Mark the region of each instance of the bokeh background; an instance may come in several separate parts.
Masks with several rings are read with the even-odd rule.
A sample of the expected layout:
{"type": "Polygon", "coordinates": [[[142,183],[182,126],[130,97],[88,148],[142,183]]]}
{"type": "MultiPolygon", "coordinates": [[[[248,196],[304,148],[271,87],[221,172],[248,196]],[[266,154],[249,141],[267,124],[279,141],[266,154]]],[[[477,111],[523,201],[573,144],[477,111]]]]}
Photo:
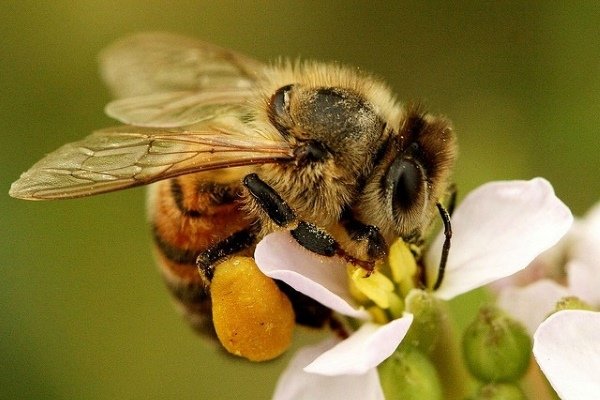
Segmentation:
{"type": "MultiPolygon", "coordinates": [[[[419,99],[453,120],[460,139],[460,159],[455,176],[462,195],[485,181],[543,176],[552,182],[559,196],[579,215],[600,199],[599,159],[600,99],[600,2],[505,2],[501,4],[472,2],[295,2],[109,1],[0,1],[0,190],[1,219],[0,270],[0,399],[177,399],[268,398],[290,354],[274,362],[257,365],[222,356],[220,351],[198,339],[173,310],[153,263],[144,212],[144,189],[135,189],[92,198],[52,202],[24,202],[7,197],[8,185],[44,154],[112,123],[101,111],[110,97],[97,75],[96,55],[105,45],[128,33],[147,30],[163,30],[183,33],[239,50],[266,62],[281,56],[334,60],[359,66],[386,79],[402,99],[419,99]]],[[[455,310],[472,308],[481,297],[468,295],[455,301],[455,310]]],[[[319,334],[299,332],[297,344],[317,341],[319,334]]]]}

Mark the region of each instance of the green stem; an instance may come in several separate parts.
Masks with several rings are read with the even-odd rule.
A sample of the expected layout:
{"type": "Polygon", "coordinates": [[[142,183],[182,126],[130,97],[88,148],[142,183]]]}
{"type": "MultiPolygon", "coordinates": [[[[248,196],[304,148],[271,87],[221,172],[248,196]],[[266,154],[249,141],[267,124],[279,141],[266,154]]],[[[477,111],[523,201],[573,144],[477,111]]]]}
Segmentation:
{"type": "Polygon", "coordinates": [[[435,347],[430,356],[432,360],[435,364],[444,390],[444,398],[450,400],[455,399],[457,400],[466,398],[469,393],[471,393],[475,386],[464,364],[462,356],[460,342],[458,337],[455,333],[455,329],[449,318],[449,311],[446,309],[440,322],[439,336],[435,347]]]}

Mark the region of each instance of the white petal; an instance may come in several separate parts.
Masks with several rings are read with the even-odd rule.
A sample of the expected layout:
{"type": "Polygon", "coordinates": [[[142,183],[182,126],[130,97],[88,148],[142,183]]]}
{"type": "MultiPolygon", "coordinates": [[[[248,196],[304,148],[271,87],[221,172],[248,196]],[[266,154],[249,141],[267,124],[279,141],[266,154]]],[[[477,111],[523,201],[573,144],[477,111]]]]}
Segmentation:
{"type": "Polygon", "coordinates": [[[543,279],[525,287],[508,287],[501,291],[497,301],[498,305],[515,319],[520,322],[527,328],[528,332],[532,335],[538,327],[555,308],[557,301],[564,297],[569,295],[569,291],[564,287],[551,280],[543,279]]]}
{"type": "Polygon", "coordinates": [[[260,270],[266,275],[274,279],[281,280],[296,290],[314,299],[327,307],[344,315],[362,319],[370,319],[369,314],[360,306],[355,303],[349,291],[345,262],[337,257],[328,257],[320,256],[305,249],[297,243],[288,232],[276,232],[266,236],[257,246],[255,252],[255,260],[260,270]]]}
{"type": "Polygon", "coordinates": [[[390,356],[397,348],[406,334],[413,320],[412,314],[405,313],[404,317],[392,321],[384,325],[379,325],[369,322],[364,324],[348,338],[321,355],[305,368],[305,372],[329,376],[344,375],[361,375],[374,368],[390,356]]]}
{"type": "Polygon", "coordinates": [[[383,400],[384,396],[376,369],[371,369],[360,375],[325,376],[304,372],[302,368],[323,352],[331,348],[337,341],[329,339],[317,345],[303,348],[296,353],[288,366],[279,379],[273,396],[273,400],[310,400],[319,399],[362,400],[366,399],[383,400]]]}
{"type": "MultiPolygon", "coordinates": [[[[512,274],[526,267],[536,256],[556,243],[567,232],[573,220],[570,210],[556,197],[550,184],[542,178],[536,178],[529,181],[494,182],[483,185],[468,195],[453,215],[452,220],[453,237],[444,280],[436,294],[441,298],[448,299],[483,285],[512,274]]],[[[427,257],[428,276],[436,276],[444,236],[440,234],[436,239],[427,257]]]]}
{"type": "MultiPolygon", "coordinates": [[[[600,306],[600,258],[598,258],[594,264],[590,264],[576,260],[569,261],[566,267],[569,288],[574,295],[590,305],[596,307],[600,306]]],[[[600,240],[597,245],[600,247],[600,240]]]]}
{"type": "Polygon", "coordinates": [[[595,237],[600,238],[600,201],[585,214],[583,222],[584,222],[585,230],[591,235],[595,237]]]}
{"type": "Polygon", "coordinates": [[[510,286],[525,286],[538,280],[546,278],[551,279],[563,279],[565,271],[565,260],[567,256],[571,251],[573,236],[573,230],[578,221],[574,221],[573,225],[565,235],[553,246],[539,255],[524,269],[510,276],[492,282],[488,287],[498,294],[504,288],[510,286]]]}
{"type": "Polygon", "coordinates": [[[600,271],[600,232],[596,232],[590,229],[590,224],[585,222],[578,221],[577,228],[572,236],[570,252],[569,253],[570,258],[587,264],[591,268],[600,271]]]}
{"type": "Polygon", "coordinates": [[[541,324],[534,336],[534,343],[533,352],[540,367],[561,399],[570,400],[599,399],[600,393],[600,312],[573,310],[565,310],[554,314],[541,324]]]}
{"type": "MultiPolygon", "coordinates": [[[[550,276],[555,264],[546,257],[546,254],[550,253],[558,247],[556,245],[551,248],[537,257],[524,269],[510,276],[492,282],[486,287],[496,294],[509,287],[523,287],[550,276]]],[[[564,254],[561,254],[561,263],[564,258],[564,254]]]]}

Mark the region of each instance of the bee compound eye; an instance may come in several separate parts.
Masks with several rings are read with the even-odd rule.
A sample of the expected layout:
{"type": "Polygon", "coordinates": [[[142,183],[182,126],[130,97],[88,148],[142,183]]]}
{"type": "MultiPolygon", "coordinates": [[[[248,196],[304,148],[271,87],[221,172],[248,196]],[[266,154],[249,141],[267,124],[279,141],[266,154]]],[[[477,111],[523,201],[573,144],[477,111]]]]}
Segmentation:
{"type": "Polygon", "coordinates": [[[286,85],[277,90],[272,97],[270,102],[271,108],[275,115],[279,117],[285,116],[289,111],[289,93],[293,86],[294,85],[286,85]]]}
{"type": "Polygon", "coordinates": [[[392,165],[388,173],[388,183],[393,188],[392,197],[392,204],[395,210],[399,208],[404,210],[409,208],[416,202],[420,192],[422,183],[422,172],[419,166],[413,160],[397,159],[392,165]]]}

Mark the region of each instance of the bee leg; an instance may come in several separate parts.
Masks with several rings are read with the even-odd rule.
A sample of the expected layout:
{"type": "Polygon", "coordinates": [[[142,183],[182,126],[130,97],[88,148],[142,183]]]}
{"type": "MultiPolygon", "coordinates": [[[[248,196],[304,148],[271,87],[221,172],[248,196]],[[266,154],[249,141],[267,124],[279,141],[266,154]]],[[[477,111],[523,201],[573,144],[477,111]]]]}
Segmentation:
{"type": "Polygon", "coordinates": [[[296,214],[286,202],[281,198],[277,192],[266,183],[259,178],[257,174],[253,173],[244,177],[243,183],[250,193],[260,206],[268,215],[271,220],[280,227],[285,227],[297,221],[297,217],[296,214]]]}
{"type": "Polygon", "coordinates": [[[375,265],[375,260],[364,260],[358,259],[347,253],[332,236],[325,231],[310,222],[300,221],[295,229],[289,231],[295,239],[300,245],[313,252],[325,256],[330,257],[336,255],[343,258],[348,262],[366,270],[369,274],[374,271],[375,265]]]}
{"type": "Polygon", "coordinates": [[[457,189],[456,184],[453,183],[449,185],[448,192],[448,200],[447,211],[450,217],[451,216],[452,216],[456,205],[457,197],[457,189]]]}
{"type": "Polygon", "coordinates": [[[441,203],[437,203],[437,206],[439,213],[444,225],[444,233],[445,237],[439,266],[438,267],[438,274],[433,289],[435,290],[439,288],[443,280],[447,260],[450,248],[452,233],[450,218],[453,214],[456,205],[457,197],[457,187],[453,182],[448,188],[448,196],[447,209],[441,203]]]}
{"type": "Polygon", "coordinates": [[[327,233],[313,224],[305,221],[298,221],[296,214],[286,202],[281,198],[277,192],[255,174],[249,174],[244,178],[243,183],[261,207],[268,215],[271,220],[280,227],[287,227],[291,225],[296,224],[295,228],[291,230],[292,236],[304,247],[318,254],[326,256],[331,256],[335,255],[339,247],[338,243],[327,233]]]}
{"type": "Polygon", "coordinates": [[[198,255],[196,259],[196,265],[203,281],[208,289],[214,273],[215,264],[227,257],[247,248],[256,243],[256,229],[248,228],[239,231],[233,234],[222,241],[212,246],[198,255]]]}
{"type": "Polygon", "coordinates": [[[336,255],[340,256],[352,263],[360,266],[369,271],[374,270],[374,262],[361,260],[355,258],[348,254],[342,249],[337,241],[328,233],[314,224],[306,221],[298,220],[296,214],[291,208],[279,195],[275,190],[253,173],[245,176],[243,183],[261,207],[276,224],[281,227],[288,227],[296,223],[296,227],[290,230],[291,234],[300,245],[317,254],[329,257],[336,255]]]}
{"type": "Polygon", "coordinates": [[[388,246],[385,240],[381,234],[378,227],[364,224],[353,217],[350,210],[347,208],[343,211],[341,221],[342,225],[353,241],[366,242],[366,252],[369,259],[374,260],[383,258],[387,254],[388,246]]]}
{"type": "Polygon", "coordinates": [[[298,243],[307,249],[317,254],[329,257],[336,255],[342,255],[340,246],[334,238],[326,232],[313,224],[305,221],[299,221],[297,227],[290,231],[291,234],[298,243]]]}
{"type": "Polygon", "coordinates": [[[438,268],[438,274],[434,285],[432,290],[435,290],[439,288],[443,280],[447,260],[450,248],[451,242],[452,233],[450,217],[449,213],[440,202],[436,203],[439,213],[444,225],[444,231],[445,239],[443,245],[441,257],[440,262],[438,268]]]}

